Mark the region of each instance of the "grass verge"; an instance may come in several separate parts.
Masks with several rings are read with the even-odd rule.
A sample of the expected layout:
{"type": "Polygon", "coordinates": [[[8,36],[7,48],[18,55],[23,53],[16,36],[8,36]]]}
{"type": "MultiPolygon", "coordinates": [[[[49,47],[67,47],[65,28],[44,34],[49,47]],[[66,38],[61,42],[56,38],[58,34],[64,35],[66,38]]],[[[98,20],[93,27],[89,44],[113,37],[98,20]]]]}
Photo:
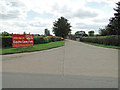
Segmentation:
{"type": "Polygon", "coordinates": [[[3,48],[1,49],[2,51],[0,54],[4,55],[7,54],[22,53],[25,52],[29,52],[38,51],[45,50],[58,47],[63,46],[64,46],[64,41],[58,41],[56,42],[52,42],[44,44],[39,44],[35,45],[32,47],[25,47],[11,48],[3,48]]]}
{"type": "Polygon", "coordinates": [[[83,42],[83,43],[92,45],[102,47],[107,48],[120,49],[120,46],[113,46],[100,44],[87,42],[83,42]]]}

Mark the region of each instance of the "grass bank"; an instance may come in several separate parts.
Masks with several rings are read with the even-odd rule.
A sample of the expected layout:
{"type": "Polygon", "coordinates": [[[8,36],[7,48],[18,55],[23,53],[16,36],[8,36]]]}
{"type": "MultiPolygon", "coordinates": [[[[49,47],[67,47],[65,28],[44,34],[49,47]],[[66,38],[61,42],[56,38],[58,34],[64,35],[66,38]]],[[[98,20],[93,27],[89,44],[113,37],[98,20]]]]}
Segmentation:
{"type": "Polygon", "coordinates": [[[11,48],[3,48],[1,49],[2,51],[0,54],[4,54],[2,55],[7,54],[11,54],[18,53],[29,52],[38,51],[45,50],[58,47],[63,46],[64,46],[64,41],[55,41],[57,42],[52,42],[44,44],[39,44],[35,45],[32,47],[25,47],[11,48]]]}
{"type": "Polygon", "coordinates": [[[116,46],[106,45],[94,43],[88,42],[81,42],[83,43],[92,45],[102,47],[107,48],[120,49],[120,46],[116,46]]]}

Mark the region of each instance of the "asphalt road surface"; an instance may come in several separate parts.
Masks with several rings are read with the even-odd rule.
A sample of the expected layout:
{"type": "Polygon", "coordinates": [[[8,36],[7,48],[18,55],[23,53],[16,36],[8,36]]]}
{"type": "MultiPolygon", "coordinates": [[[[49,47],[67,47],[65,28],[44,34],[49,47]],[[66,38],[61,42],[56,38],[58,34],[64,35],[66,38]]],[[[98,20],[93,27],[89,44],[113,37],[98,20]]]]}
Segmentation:
{"type": "Polygon", "coordinates": [[[7,55],[3,55],[2,57],[3,63],[2,61],[3,72],[2,79],[3,85],[2,83],[3,88],[118,88],[118,50],[114,49],[98,47],[90,45],[85,44],[80,42],[68,40],[66,40],[65,45],[65,46],[48,50],[28,53],[15,54],[7,55]]]}

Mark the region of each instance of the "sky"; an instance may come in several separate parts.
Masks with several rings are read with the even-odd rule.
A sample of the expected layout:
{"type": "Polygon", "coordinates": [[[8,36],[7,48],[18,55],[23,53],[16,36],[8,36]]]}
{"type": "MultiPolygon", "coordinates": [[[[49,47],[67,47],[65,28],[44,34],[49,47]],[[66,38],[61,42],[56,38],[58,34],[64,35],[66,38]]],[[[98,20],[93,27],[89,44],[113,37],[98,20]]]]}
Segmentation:
{"type": "Polygon", "coordinates": [[[92,30],[95,31],[96,34],[99,33],[99,28],[103,28],[109,23],[109,19],[114,16],[115,11],[112,9],[116,7],[116,3],[120,0],[0,0],[0,32],[6,31],[10,33],[21,34],[24,32],[34,34],[40,34],[40,35],[44,34],[44,29],[46,29],[46,28],[51,31],[49,32],[53,35],[52,29],[53,27],[53,22],[62,16],[63,17],[65,17],[71,25],[72,34],[73,34],[77,31],[84,31],[87,33],[92,30]]]}

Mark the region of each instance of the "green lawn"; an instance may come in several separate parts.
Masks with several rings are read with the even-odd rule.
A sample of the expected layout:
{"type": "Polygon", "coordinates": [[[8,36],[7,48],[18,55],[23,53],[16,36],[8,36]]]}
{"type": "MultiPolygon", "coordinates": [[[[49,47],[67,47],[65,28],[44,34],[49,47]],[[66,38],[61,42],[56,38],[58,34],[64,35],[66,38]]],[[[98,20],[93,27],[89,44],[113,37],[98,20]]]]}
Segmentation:
{"type": "Polygon", "coordinates": [[[29,52],[38,51],[45,50],[58,47],[63,46],[64,46],[64,41],[58,41],[56,42],[52,42],[44,44],[39,44],[35,45],[32,47],[25,47],[11,48],[2,48],[2,53],[0,51],[0,54],[8,54],[18,53],[29,52]]]}
{"type": "Polygon", "coordinates": [[[113,46],[100,44],[87,42],[82,42],[84,43],[96,46],[108,48],[119,49],[120,49],[120,46],[113,46]]]}

